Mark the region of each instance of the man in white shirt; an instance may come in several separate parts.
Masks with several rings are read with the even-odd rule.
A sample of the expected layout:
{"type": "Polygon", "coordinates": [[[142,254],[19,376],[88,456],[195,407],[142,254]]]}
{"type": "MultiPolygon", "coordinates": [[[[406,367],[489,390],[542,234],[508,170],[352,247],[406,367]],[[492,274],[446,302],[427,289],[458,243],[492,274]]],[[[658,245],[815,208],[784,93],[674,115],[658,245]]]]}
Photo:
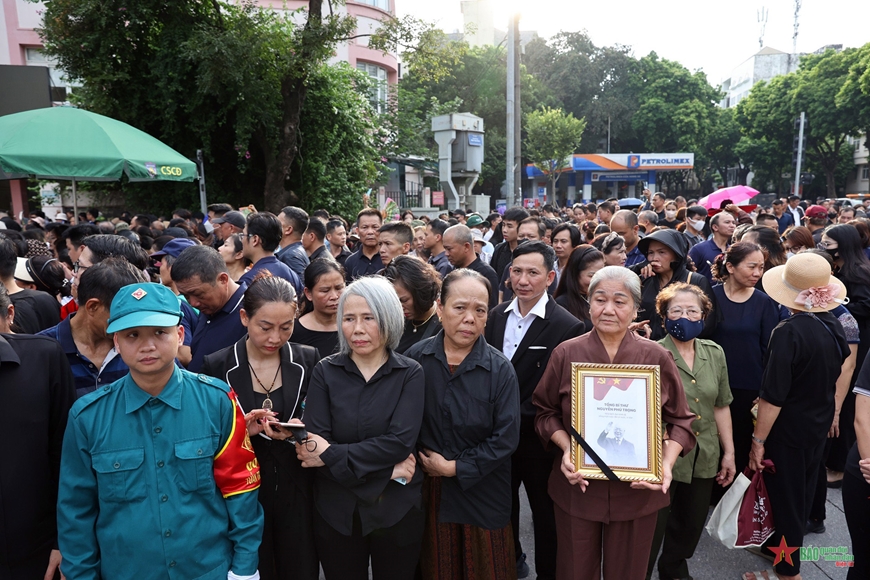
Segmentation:
{"type": "Polygon", "coordinates": [[[520,442],[511,460],[512,470],[512,518],[518,577],[523,578],[528,569],[519,539],[519,490],[521,483],[526,491],[533,516],[535,544],[535,563],[537,576],[540,580],[555,579],[555,522],[553,505],[547,491],[548,481],[552,466],[552,459],[536,436],[534,428],[535,409],[532,403],[532,395],[555,347],[562,342],[584,333],[585,325],[547,295],[547,290],[555,276],[556,257],[553,248],[540,241],[525,241],[513,251],[509,272],[515,298],[509,302],[504,302],[492,310],[485,331],[485,338],[490,345],[500,350],[511,360],[519,380],[521,416],[520,442]]]}

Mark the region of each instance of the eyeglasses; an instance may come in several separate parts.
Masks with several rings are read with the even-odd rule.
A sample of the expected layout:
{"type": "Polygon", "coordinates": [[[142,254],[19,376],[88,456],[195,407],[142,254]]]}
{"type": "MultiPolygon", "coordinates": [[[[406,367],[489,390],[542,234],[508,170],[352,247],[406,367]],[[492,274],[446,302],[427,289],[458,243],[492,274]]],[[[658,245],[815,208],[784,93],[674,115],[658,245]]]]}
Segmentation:
{"type": "Polygon", "coordinates": [[[817,248],[822,250],[831,249],[837,249],[838,247],[835,242],[829,242],[821,241],[817,244],[817,248]]]}
{"type": "Polygon", "coordinates": [[[693,318],[702,316],[702,311],[697,308],[692,308],[684,309],[681,307],[672,307],[667,310],[668,316],[683,316],[684,314],[689,318],[693,318]]]}
{"type": "Polygon", "coordinates": [[[85,266],[80,263],[81,262],[77,260],[73,265],[73,273],[78,273],[81,271],[88,269],[91,266],[85,266]]]}

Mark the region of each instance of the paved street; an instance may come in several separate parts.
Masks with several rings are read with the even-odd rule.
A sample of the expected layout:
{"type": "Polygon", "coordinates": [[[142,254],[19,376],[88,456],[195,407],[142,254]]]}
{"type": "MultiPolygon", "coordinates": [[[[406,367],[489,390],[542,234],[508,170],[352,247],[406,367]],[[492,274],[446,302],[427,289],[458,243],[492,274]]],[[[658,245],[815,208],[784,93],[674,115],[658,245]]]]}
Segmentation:
{"type": "MultiPolygon", "coordinates": [[[[769,561],[742,550],[728,550],[704,532],[694,557],[689,564],[689,572],[695,580],[740,580],[744,572],[772,569],[772,565],[769,561]]],[[[810,534],[805,540],[805,546],[829,547],[850,546],[850,542],[842,505],[842,495],[840,490],[828,489],[826,532],[822,534],[810,534]]],[[[846,577],[846,568],[837,568],[832,562],[802,563],[801,572],[804,580],[842,579],[846,577]]],[[[521,534],[523,546],[531,569],[529,580],[536,579],[534,567],[534,552],[531,516],[524,494],[521,494],[522,502],[521,534]]],[[[657,574],[653,574],[653,579],[657,579],[657,574]]]]}

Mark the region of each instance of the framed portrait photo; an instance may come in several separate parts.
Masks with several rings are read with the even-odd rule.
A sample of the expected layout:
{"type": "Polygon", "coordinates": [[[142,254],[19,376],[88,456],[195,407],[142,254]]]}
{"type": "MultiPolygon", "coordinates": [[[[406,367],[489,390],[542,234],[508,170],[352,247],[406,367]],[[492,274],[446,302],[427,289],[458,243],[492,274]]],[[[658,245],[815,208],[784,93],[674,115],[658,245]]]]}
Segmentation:
{"type": "MultiPolygon", "coordinates": [[[[660,367],[656,365],[614,365],[587,363],[572,363],[572,426],[621,481],[642,481],[661,484],[663,477],[660,367]]],[[[587,479],[608,479],[593,459],[576,441],[572,439],[571,456],[576,470],[587,479]]]]}

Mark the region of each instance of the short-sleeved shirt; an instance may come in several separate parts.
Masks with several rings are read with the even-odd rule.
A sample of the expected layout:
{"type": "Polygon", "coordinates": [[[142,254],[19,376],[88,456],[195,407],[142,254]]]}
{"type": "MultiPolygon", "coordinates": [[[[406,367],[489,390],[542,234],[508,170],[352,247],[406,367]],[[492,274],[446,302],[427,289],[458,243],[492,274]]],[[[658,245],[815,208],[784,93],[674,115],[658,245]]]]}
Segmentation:
{"type": "Polygon", "coordinates": [[[791,226],[795,225],[794,219],[792,215],[788,211],[784,211],[782,215],[778,217],[774,216],[778,224],[778,230],[781,235],[791,226]]]}
{"type": "Polygon", "coordinates": [[[384,267],[379,253],[377,252],[370,258],[364,255],[362,248],[348,256],[344,264],[346,280],[349,283],[360,277],[375,274],[384,267]]]}
{"type": "Polygon", "coordinates": [[[161,393],[155,397],[140,389],[130,375],[78,400],[71,410],[63,444],[58,505],[58,541],[64,558],[63,571],[70,578],[149,578],[223,580],[230,570],[241,576],[256,572],[264,517],[254,488],[228,496],[218,487],[215,464],[231,444],[238,444],[232,433],[245,425],[227,385],[220,380],[176,369],[161,393]]]}
{"type": "Polygon", "coordinates": [[[247,333],[246,328],[242,325],[239,312],[247,285],[241,283],[238,288],[221,310],[211,316],[201,313],[194,329],[191,343],[192,359],[186,368],[192,372],[197,372],[201,369],[204,357],[233,344],[243,337],[247,333]]]}
{"type": "Polygon", "coordinates": [[[453,270],[453,266],[450,263],[447,257],[446,251],[442,251],[442,252],[429,258],[428,263],[434,267],[442,279],[453,270]]]}
{"type": "Polygon", "coordinates": [[[730,300],[725,292],[723,285],[718,285],[713,288],[718,314],[718,323],[711,337],[725,351],[730,389],[756,391],[760,389],[764,366],[764,359],[772,331],[780,323],[779,306],[769,296],[756,289],[748,300],[741,303],[730,300]]]}
{"type": "Polygon", "coordinates": [[[773,331],[765,359],[765,369],[759,396],[770,403],[782,408],[768,436],[768,440],[784,446],[798,448],[809,447],[824,442],[834,416],[834,396],[842,365],[849,351],[841,325],[831,313],[808,314],[799,312],[778,325],[773,331]]]}
{"type": "Polygon", "coordinates": [[[108,385],[128,374],[129,369],[113,347],[109,352],[100,368],[99,368],[78,351],[73,338],[71,328],[71,319],[78,314],[74,313],[67,318],[61,321],[58,325],[40,332],[39,335],[52,338],[58,342],[65,353],[73,374],[77,399],[103,386],[108,385]]]}
{"type": "Polygon", "coordinates": [[[684,456],[677,459],[672,471],[674,480],[684,483],[691,483],[692,478],[713,478],[718,471],[720,449],[717,425],[715,421],[714,409],[729,406],[733,399],[729,385],[724,352],[720,346],[710,340],[698,339],[694,340],[695,358],[691,371],[678,351],[672,337],[669,335],[657,342],[673,354],[679,372],[689,409],[696,417],[691,426],[697,439],[695,447],[684,456]]]}
{"type": "Polygon", "coordinates": [[[185,333],[183,341],[184,346],[190,346],[192,340],[193,330],[196,326],[199,316],[199,312],[191,306],[183,297],[179,296],[180,306],[183,315],[180,324],[184,329],[185,333]]]}
{"type": "Polygon", "coordinates": [[[840,321],[848,344],[860,344],[860,331],[858,323],[854,316],[849,311],[845,306],[841,305],[831,311],[831,313],[840,321]]]}

